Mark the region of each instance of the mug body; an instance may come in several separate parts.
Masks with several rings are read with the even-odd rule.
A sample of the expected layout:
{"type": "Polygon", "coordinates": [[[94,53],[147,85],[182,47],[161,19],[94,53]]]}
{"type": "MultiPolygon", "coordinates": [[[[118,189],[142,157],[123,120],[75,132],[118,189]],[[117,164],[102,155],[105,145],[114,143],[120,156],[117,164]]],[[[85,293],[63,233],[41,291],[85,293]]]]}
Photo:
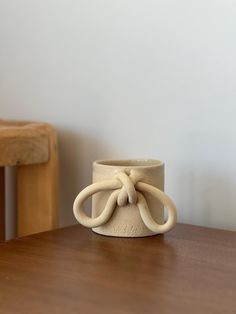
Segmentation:
{"type": "MultiPolygon", "coordinates": [[[[142,182],[149,184],[163,191],[164,189],[164,164],[162,161],[149,159],[137,159],[135,160],[105,160],[95,161],[93,164],[93,183],[101,181],[113,179],[116,175],[118,171],[124,171],[129,175],[131,171],[134,171],[140,175],[142,182]]],[[[127,203],[125,206],[119,206],[117,205],[112,216],[108,222],[103,225],[92,229],[96,233],[109,236],[126,237],[142,237],[157,234],[147,228],[142,219],[139,210],[137,206],[132,204],[127,203]]],[[[161,202],[148,193],[142,192],[146,200],[152,216],[158,224],[164,224],[164,208],[161,202]]],[[[92,217],[95,218],[101,214],[106,204],[109,197],[113,191],[102,191],[93,195],[92,200],[92,217]]]]}

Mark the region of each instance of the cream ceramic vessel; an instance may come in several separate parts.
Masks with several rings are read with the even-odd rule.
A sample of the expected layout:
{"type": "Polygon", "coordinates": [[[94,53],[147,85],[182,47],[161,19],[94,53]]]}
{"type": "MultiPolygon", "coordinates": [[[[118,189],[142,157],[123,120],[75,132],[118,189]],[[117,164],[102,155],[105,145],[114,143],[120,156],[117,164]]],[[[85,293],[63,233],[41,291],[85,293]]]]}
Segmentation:
{"type": "Polygon", "coordinates": [[[93,184],[87,187],[79,193],[74,202],[73,211],[78,222],[87,227],[91,228],[95,232],[104,235],[122,237],[142,237],[167,232],[175,225],[177,217],[176,208],[171,199],[163,192],[164,186],[164,163],[158,160],[146,160],[139,159],[135,160],[107,160],[95,161],[93,164],[93,184]],[[92,196],[92,217],[88,217],[84,211],[83,205],[86,199],[92,196]],[[168,211],[168,219],[164,223],[164,205],[168,211]]]}

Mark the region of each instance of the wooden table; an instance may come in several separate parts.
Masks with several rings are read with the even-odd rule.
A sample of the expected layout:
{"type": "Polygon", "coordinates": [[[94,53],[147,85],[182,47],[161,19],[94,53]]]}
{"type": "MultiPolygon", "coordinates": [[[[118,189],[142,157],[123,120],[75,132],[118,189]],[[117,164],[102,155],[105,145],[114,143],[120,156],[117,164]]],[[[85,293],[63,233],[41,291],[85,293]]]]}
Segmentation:
{"type": "Polygon", "coordinates": [[[97,314],[104,313],[118,314],[123,313],[138,313],[142,314],[159,313],[183,314],[188,313],[217,313],[221,314],[230,313],[236,313],[236,233],[187,225],[179,224],[174,230],[163,236],[131,239],[106,237],[97,235],[81,226],[75,226],[25,237],[0,244],[0,313],[5,314],[14,314],[61,313],[65,314],[74,313],[86,314],[91,313],[97,314]]]}

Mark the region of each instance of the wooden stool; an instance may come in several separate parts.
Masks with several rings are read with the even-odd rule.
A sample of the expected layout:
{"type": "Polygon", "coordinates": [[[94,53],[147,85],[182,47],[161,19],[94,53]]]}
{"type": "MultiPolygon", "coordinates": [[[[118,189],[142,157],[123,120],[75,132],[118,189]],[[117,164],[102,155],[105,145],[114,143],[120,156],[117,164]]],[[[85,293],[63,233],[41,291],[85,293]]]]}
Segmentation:
{"type": "Polygon", "coordinates": [[[22,236],[30,234],[53,229],[58,226],[58,160],[57,141],[55,129],[50,124],[21,121],[14,121],[0,120],[0,240],[5,240],[5,198],[4,200],[5,191],[4,166],[16,166],[16,185],[17,193],[16,197],[17,211],[17,236],[22,236]]]}

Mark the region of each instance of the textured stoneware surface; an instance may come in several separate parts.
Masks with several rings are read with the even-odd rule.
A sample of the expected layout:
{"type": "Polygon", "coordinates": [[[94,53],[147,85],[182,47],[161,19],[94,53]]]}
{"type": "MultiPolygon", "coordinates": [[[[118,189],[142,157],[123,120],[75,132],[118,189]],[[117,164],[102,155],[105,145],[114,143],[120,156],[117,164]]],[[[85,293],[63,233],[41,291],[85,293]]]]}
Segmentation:
{"type": "Polygon", "coordinates": [[[120,237],[141,237],[148,236],[169,231],[176,222],[176,208],[172,200],[163,192],[164,188],[164,163],[158,160],[143,160],[123,160],[97,161],[93,163],[93,183],[81,191],[76,198],[73,207],[74,214],[77,220],[83,225],[91,229],[95,232],[104,235],[120,237]],[[84,202],[92,195],[92,217],[87,216],[84,210],[84,202]],[[164,223],[164,206],[168,209],[168,219],[164,223]]]}
{"type": "MultiPolygon", "coordinates": [[[[117,172],[117,171],[124,170],[128,175],[132,169],[138,170],[142,177],[142,182],[144,182],[154,186],[162,190],[164,189],[164,165],[161,161],[141,160],[132,161],[129,160],[125,161],[121,161],[93,162],[93,182],[96,182],[114,178],[117,172]]],[[[127,204],[129,205],[119,207],[117,206],[111,219],[104,225],[92,229],[97,233],[110,236],[131,237],[139,237],[148,236],[156,234],[148,229],[143,222],[138,209],[136,205],[127,204]]],[[[164,221],[164,209],[162,204],[157,199],[146,193],[145,197],[153,217],[157,222],[162,224],[164,221]]],[[[92,207],[92,216],[95,217],[99,215],[104,208],[107,201],[112,191],[102,191],[93,196],[92,207]]]]}

